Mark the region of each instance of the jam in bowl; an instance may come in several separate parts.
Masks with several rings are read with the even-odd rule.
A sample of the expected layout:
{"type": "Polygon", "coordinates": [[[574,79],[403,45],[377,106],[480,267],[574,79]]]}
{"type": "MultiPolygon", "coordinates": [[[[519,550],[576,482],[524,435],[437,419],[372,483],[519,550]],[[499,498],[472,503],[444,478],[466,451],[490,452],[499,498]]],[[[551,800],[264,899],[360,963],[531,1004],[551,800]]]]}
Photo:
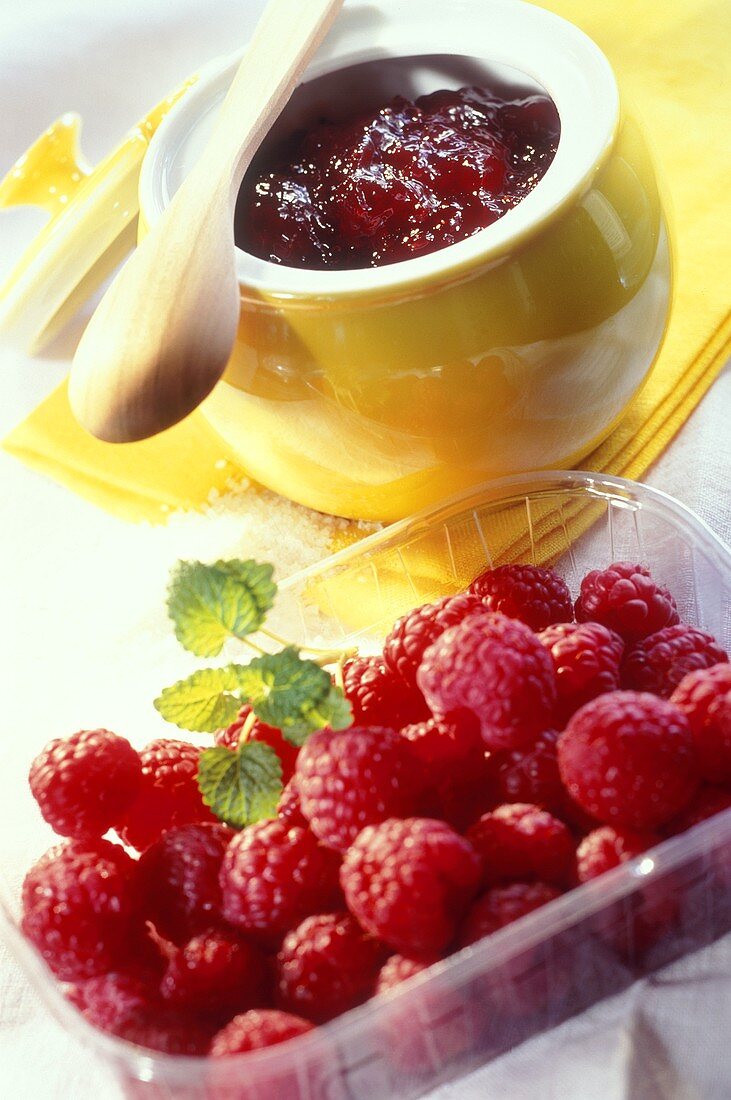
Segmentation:
{"type": "Polygon", "coordinates": [[[236,242],[245,251],[275,263],[304,268],[354,268],[383,265],[423,255],[462,240],[496,221],[536,186],[554,158],[561,126],[554,103],[542,92],[506,96],[478,87],[436,91],[412,101],[399,96],[372,111],[338,122],[320,121],[273,150],[267,142],[243,184],[236,210],[236,242]]]}
{"type": "MultiPolygon", "coordinates": [[[[242,469],[259,482],[316,510],[389,522],[488,479],[532,469],[572,467],[607,435],[643,384],[661,347],[670,307],[671,270],[666,225],[652,161],[606,57],[580,30],[553,14],[519,0],[462,0],[459,19],[445,19],[443,2],[411,1],[396,5],[349,4],[249,170],[238,204],[236,232],[241,308],[237,342],[223,379],[200,408],[242,469]],[[512,136],[477,117],[504,111],[512,100],[525,114],[512,136]],[[525,131],[537,106],[538,119],[522,177],[517,130],[525,131]],[[447,143],[443,164],[423,135],[432,126],[430,144],[447,143]],[[365,149],[380,144],[377,158],[368,160],[365,149]],[[468,147],[454,154],[461,135],[468,147]]],[[[211,67],[172,110],[151,142],[140,183],[140,231],[154,223],[198,157],[237,64],[236,56],[211,67]]]]}

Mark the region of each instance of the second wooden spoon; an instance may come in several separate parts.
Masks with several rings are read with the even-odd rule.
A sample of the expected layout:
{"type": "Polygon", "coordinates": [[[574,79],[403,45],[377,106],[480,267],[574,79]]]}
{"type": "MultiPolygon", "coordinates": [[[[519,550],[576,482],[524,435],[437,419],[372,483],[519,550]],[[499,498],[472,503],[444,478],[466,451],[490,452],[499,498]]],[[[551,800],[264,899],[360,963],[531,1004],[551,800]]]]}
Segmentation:
{"type": "Polygon", "coordinates": [[[206,148],[158,222],[124,266],[104,296],[82,336],[73,361],[69,385],[70,406],[80,423],[96,437],[113,443],[143,439],[175,424],[198,406],[221,377],[234,344],[239,316],[239,291],[235,267],[233,210],[242,178],[263,138],[289,99],[304,68],[333,23],[344,0],[270,0],[231,85],[206,148]]]}

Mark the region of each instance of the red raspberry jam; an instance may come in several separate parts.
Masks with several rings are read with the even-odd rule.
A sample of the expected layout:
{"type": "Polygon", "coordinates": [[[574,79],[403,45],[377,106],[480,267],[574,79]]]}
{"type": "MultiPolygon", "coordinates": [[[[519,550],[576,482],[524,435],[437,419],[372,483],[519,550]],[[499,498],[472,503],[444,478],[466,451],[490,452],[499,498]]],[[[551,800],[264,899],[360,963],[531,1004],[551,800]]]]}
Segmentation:
{"type": "Polygon", "coordinates": [[[236,243],[247,252],[272,262],[298,268],[337,269],[375,267],[427,254],[469,237],[497,220],[535,187],[554,158],[560,134],[559,113],[545,94],[524,94],[508,99],[491,90],[471,86],[455,91],[442,90],[410,101],[399,96],[375,111],[341,122],[322,121],[273,150],[264,148],[241,186],[236,213],[236,243]]]}

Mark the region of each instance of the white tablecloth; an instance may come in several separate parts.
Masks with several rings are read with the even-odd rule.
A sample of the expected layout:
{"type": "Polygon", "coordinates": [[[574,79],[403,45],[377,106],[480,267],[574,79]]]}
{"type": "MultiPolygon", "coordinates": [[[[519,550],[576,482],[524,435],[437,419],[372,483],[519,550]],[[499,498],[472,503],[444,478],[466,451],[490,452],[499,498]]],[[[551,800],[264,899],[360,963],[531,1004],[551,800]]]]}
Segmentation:
{"type": "MultiPolygon", "coordinates": [[[[35,840],[19,824],[11,842],[7,833],[28,806],[23,779],[33,753],[50,738],[83,725],[106,724],[123,732],[138,721],[149,723],[149,692],[161,684],[160,639],[144,618],[148,589],[144,575],[145,544],[136,557],[128,528],[0,453],[0,519],[3,584],[0,656],[3,673],[1,763],[12,780],[1,811],[2,853],[18,852],[12,875],[19,877],[35,840]],[[119,545],[123,538],[130,549],[121,575],[119,545]]],[[[231,49],[254,23],[263,0],[3,0],[0,12],[0,176],[48,123],[66,110],[79,110],[84,120],[83,146],[90,161],[97,161],[156,100],[207,59],[231,49]]],[[[532,1041],[476,1074],[439,1091],[439,1100],[723,1100],[731,1094],[728,1036],[731,1031],[731,942],[725,941],[604,1003],[554,1032],[532,1041]]],[[[0,1092],[17,1100],[95,1100],[119,1096],[115,1082],[51,1020],[5,948],[0,945],[0,1092]]],[[[731,372],[728,368],[646,480],[682,499],[728,541],[731,529],[728,483],[731,469],[731,372]]],[[[8,430],[64,376],[75,335],[71,333],[42,358],[34,359],[0,348],[0,434],[8,430]]],[[[0,273],[9,268],[38,216],[30,210],[3,213],[0,273]]]]}

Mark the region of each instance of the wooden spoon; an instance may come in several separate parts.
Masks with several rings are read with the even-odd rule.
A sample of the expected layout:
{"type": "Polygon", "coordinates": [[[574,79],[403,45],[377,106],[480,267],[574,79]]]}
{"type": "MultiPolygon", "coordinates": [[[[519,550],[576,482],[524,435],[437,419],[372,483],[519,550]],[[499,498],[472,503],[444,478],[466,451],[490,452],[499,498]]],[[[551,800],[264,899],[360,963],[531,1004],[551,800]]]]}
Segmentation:
{"type": "Polygon", "coordinates": [[[125,265],[103,297],[79,343],[72,366],[69,385],[70,404],[79,422],[96,437],[111,442],[130,442],[151,436],[179,421],[197,407],[221,377],[234,344],[240,309],[233,234],[233,213],[239,186],[256,150],[289,99],[305,66],[333,23],[344,0],[270,0],[237,71],[205,149],[158,222],[125,265]]]}

